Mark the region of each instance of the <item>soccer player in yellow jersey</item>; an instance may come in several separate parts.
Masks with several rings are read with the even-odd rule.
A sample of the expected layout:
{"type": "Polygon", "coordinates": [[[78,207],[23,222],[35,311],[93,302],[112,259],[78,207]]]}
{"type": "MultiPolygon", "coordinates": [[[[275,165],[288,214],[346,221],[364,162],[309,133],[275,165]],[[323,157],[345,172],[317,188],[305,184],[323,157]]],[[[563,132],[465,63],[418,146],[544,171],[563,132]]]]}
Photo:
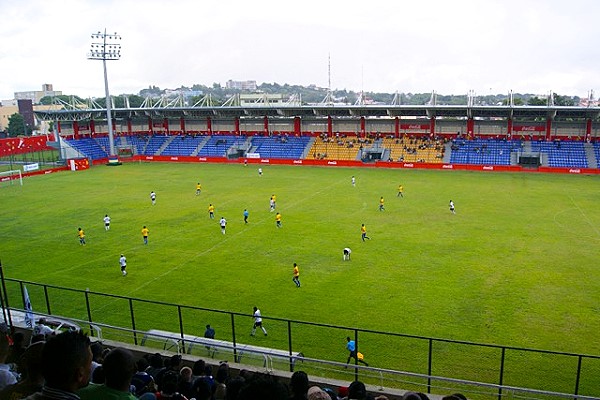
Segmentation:
{"type": "Polygon", "coordinates": [[[367,231],[365,225],[366,224],[362,224],[361,229],[361,233],[362,241],[366,241],[364,240],[366,239],[370,240],[370,237],[367,236],[367,231]]]}
{"type": "Polygon", "coordinates": [[[282,224],[281,222],[281,218],[282,218],[280,213],[278,212],[276,215],[275,221],[276,219],[276,224],[277,228],[281,228],[282,224]]]}
{"type": "Polygon", "coordinates": [[[210,219],[214,219],[214,215],[215,207],[211,204],[209,204],[208,210],[210,219]]]}
{"type": "Polygon", "coordinates": [[[80,243],[80,245],[84,245],[86,244],[85,239],[85,235],[83,230],[79,226],[78,231],[78,235],[80,243]]]}
{"type": "Polygon", "coordinates": [[[384,200],[383,196],[380,197],[379,206],[379,211],[383,211],[385,210],[384,205],[384,200]]]}
{"type": "Polygon", "coordinates": [[[147,227],[145,226],[144,225],[141,231],[143,238],[145,246],[146,245],[148,244],[148,237],[149,231],[147,227]]]}
{"type": "Polygon", "coordinates": [[[293,281],[299,289],[300,285],[299,276],[299,269],[296,262],[292,265],[294,266],[293,271],[293,281]]]}
{"type": "Polygon", "coordinates": [[[201,184],[198,182],[196,185],[196,195],[199,195],[201,192],[201,184]]]}
{"type": "Polygon", "coordinates": [[[403,197],[403,185],[399,185],[398,190],[397,198],[398,197],[403,197]]]}

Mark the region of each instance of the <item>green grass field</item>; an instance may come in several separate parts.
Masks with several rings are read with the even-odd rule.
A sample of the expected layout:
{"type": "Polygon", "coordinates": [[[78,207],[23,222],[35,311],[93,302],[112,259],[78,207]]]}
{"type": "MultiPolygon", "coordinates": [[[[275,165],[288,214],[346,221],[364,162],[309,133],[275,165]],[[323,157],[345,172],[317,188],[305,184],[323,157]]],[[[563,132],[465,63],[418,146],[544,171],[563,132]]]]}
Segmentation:
{"type": "MultiPolygon", "coordinates": [[[[118,295],[250,314],[256,304],[265,316],[448,339],[596,355],[600,354],[600,272],[597,253],[600,242],[600,177],[525,173],[483,173],[448,171],[263,166],[264,175],[259,178],[256,166],[196,164],[131,163],[116,167],[95,167],[85,172],[66,172],[25,179],[25,185],[0,187],[0,256],[6,277],[118,295]],[[277,194],[277,208],[283,215],[283,228],[276,229],[274,213],[269,213],[269,196],[277,194]],[[298,290],[291,281],[294,261],[300,266],[302,287],[298,290]],[[122,277],[117,264],[121,252],[128,258],[128,277],[122,277]],[[76,233],[78,227],[85,229],[87,245],[80,247],[76,233]],[[140,231],[144,224],[150,229],[149,245],[144,246],[140,231]],[[221,234],[218,222],[221,215],[228,219],[226,236],[221,234]],[[360,225],[366,224],[371,241],[361,242],[360,225]],[[352,261],[342,262],[342,248],[352,248],[352,261]],[[105,233],[102,218],[108,213],[112,219],[111,230],[105,233]],[[210,202],[216,206],[215,220],[209,220],[207,209],[210,202]],[[245,207],[250,211],[249,225],[244,225],[241,215],[245,207]],[[456,203],[456,216],[447,210],[450,198],[456,203]],[[385,197],[385,212],[378,211],[379,196],[385,197]],[[399,183],[405,186],[404,198],[396,198],[399,183]],[[157,204],[152,207],[148,193],[157,192],[157,204]],[[202,182],[202,195],[195,196],[195,183],[202,182]],[[356,175],[356,188],[350,184],[350,176],[356,175]]],[[[378,334],[361,336],[361,348],[372,366],[422,371],[427,360],[413,360],[414,346],[407,339],[382,340],[378,334]]],[[[558,391],[572,391],[572,376],[560,376],[561,367],[535,358],[507,360],[510,370],[504,384],[530,384],[521,380],[535,376],[533,386],[558,391]]],[[[352,331],[333,332],[320,328],[302,327],[295,334],[295,342],[309,356],[341,361],[346,360],[345,336],[352,331]]],[[[438,349],[448,359],[434,373],[454,372],[464,379],[496,380],[495,364],[485,373],[488,355],[483,352],[475,359],[459,345],[438,349]]],[[[270,336],[253,338],[259,345],[287,348],[286,324],[264,321],[270,336]]],[[[94,303],[93,313],[108,322],[129,325],[129,312],[110,312],[119,306],[108,301],[94,303]]],[[[165,316],[148,309],[145,326],[178,331],[177,315],[165,316]]],[[[211,321],[221,338],[229,328],[229,319],[199,315],[189,327],[199,335],[204,324],[211,321]]],[[[71,309],[70,316],[86,319],[84,306],[67,298],[54,309],[71,309]]],[[[582,382],[587,395],[598,394],[598,374],[582,382]]],[[[34,308],[45,300],[34,290],[31,294],[34,308]]],[[[236,331],[251,330],[250,317],[236,331]]]]}

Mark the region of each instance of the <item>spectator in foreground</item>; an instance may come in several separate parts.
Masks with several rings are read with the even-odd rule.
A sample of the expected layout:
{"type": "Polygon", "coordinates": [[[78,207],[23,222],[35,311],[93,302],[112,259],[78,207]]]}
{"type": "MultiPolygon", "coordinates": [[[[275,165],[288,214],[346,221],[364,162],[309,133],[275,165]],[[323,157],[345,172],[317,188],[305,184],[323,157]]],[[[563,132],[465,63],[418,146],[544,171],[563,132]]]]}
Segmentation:
{"type": "Polygon", "coordinates": [[[115,348],[108,353],[105,358],[102,365],[105,377],[104,384],[93,384],[78,391],[81,400],[103,400],[107,399],[134,400],[138,399],[134,395],[130,393],[130,383],[136,369],[133,354],[128,350],[120,348],[115,348]]]}
{"type": "Polygon", "coordinates": [[[0,390],[1,390],[10,385],[16,384],[18,380],[18,373],[11,371],[10,366],[6,362],[9,352],[9,342],[7,334],[4,332],[0,332],[0,390]]]}
{"type": "Polygon", "coordinates": [[[90,339],[86,334],[80,331],[68,331],[50,337],[46,343],[42,352],[43,374],[45,381],[42,391],[28,396],[25,400],[78,399],[77,391],[88,385],[91,368],[92,355],[90,347],[90,339]]]}
{"type": "Polygon", "coordinates": [[[309,388],[309,382],[308,375],[303,371],[297,371],[292,374],[290,381],[289,386],[291,393],[290,399],[297,400],[306,399],[309,388]]]}
{"type": "Polygon", "coordinates": [[[42,353],[46,342],[37,342],[27,347],[20,360],[19,369],[22,373],[23,380],[13,385],[7,386],[4,390],[0,391],[0,400],[6,400],[21,399],[37,392],[41,391],[44,383],[44,379],[42,371],[43,366],[42,361],[42,353]]]}
{"type": "Polygon", "coordinates": [[[152,393],[156,392],[156,386],[153,377],[145,371],[149,365],[147,360],[144,358],[140,358],[136,363],[137,370],[134,374],[132,378],[131,383],[135,388],[135,393],[138,397],[148,392],[152,393]]]}

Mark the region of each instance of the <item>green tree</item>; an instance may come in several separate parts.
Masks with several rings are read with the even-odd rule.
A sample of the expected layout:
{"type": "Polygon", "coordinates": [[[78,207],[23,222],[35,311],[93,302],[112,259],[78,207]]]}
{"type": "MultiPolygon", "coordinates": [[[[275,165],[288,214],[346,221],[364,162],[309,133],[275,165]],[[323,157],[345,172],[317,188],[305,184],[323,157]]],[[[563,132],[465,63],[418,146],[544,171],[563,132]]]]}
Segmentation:
{"type": "Polygon", "coordinates": [[[54,99],[59,99],[67,103],[72,103],[74,98],[77,101],[85,103],[85,100],[78,96],[74,95],[60,95],[58,96],[45,96],[41,98],[39,104],[44,105],[48,105],[53,104],[54,99]]]}
{"type": "Polygon", "coordinates": [[[21,114],[15,113],[9,117],[7,131],[9,137],[15,137],[19,135],[27,135],[31,132],[31,128],[26,125],[24,118],[21,114]]]}
{"type": "Polygon", "coordinates": [[[528,99],[528,105],[533,106],[543,106],[547,105],[547,101],[546,99],[542,99],[537,96],[534,96],[528,99]]]}

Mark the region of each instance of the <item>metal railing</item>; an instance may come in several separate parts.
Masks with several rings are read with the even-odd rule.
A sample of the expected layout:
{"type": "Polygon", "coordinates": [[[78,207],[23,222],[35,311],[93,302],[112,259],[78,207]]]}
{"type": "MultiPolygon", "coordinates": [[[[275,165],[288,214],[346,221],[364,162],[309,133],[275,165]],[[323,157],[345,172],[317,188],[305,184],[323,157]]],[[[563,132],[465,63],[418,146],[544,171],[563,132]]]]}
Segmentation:
{"type": "MultiPolygon", "coordinates": [[[[600,395],[600,356],[477,343],[396,333],[263,316],[264,323],[269,329],[268,347],[277,350],[279,356],[287,354],[288,362],[281,367],[293,372],[297,353],[302,355],[302,369],[311,368],[314,374],[328,378],[345,377],[350,371],[354,378],[380,385],[393,386],[430,393],[437,388],[466,388],[475,386],[490,396],[490,389],[496,398],[517,397],[517,391],[525,398],[530,398],[526,393],[555,397],[562,397],[591,398],[600,395]],[[376,362],[380,368],[357,366],[328,360],[339,358],[339,342],[332,346],[331,338],[346,338],[353,338],[362,351],[367,348],[380,350],[383,354],[394,353],[376,362]],[[401,356],[410,353],[410,358],[401,356]],[[405,381],[408,376],[413,382],[405,381]]],[[[31,298],[44,299],[45,311],[37,313],[79,320],[90,326],[90,336],[97,335],[98,330],[91,327],[118,327],[118,334],[103,329],[102,337],[141,346],[143,336],[153,329],[172,332],[183,340],[189,340],[191,333],[202,331],[206,320],[219,329],[219,336],[231,344],[231,354],[235,362],[237,346],[248,340],[248,336],[238,333],[252,324],[252,316],[248,314],[107,294],[43,284],[4,277],[0,266],[2,285],[1,305],[4,310],[17,309],[23,302],[25,285],[31,298]]],[[[12,326],[11,314],[4,311],[4,320],[12,326]]],[[[205,349],[205,343],[199,343],[194,349],[205,349]]]]}

